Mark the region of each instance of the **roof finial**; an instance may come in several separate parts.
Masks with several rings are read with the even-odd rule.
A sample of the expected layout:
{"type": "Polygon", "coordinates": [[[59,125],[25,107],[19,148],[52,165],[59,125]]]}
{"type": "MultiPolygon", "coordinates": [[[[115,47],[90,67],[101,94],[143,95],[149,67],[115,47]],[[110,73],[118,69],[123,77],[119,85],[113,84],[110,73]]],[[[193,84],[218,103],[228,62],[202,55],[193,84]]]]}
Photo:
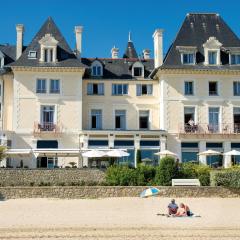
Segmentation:
{"type": "Polygon", "coordinates": [[[129,31],[128,42],[131,42],[131,31],[129,31]]]}

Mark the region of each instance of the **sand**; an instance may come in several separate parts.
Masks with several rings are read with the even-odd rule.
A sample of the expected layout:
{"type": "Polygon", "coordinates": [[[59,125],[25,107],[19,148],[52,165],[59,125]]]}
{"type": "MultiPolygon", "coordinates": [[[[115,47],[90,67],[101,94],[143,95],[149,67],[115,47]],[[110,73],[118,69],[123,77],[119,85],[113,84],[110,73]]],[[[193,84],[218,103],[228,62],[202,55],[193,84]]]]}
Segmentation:
{"type": "Polygon", "coordinates": [[[119,198],[70,200],[62,199],[23,199],[9,200],[0,202],[0,239],[61,239],[149,239],[191,239],[240,239],[240,199],[236,198],[199,198],[177,199],[178,203],[183,202],[188,204],[193,212],[201,215],[201,218],[169,218],[155,215],[158,213],[165,213],[167,205],[170,199],[157,197],[144,199],[138,198],[119,198]]]}

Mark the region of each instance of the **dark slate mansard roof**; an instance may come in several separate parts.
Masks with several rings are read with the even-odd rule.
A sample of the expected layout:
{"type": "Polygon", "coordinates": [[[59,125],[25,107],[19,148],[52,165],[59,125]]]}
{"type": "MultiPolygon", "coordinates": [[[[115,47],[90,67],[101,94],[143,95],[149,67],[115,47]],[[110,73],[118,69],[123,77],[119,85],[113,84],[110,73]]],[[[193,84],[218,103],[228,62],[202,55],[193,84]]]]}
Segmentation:
{"type": "Polygon", "coordinates": [[[203,14],[189,13],[186,17],[173,43],[170,47],[167,53],[162,66],[161,65],[160,69],[168,69],[172,68],[181,69],[217,69],[221,70],[226,69],[235,69],[240,70],[240,66],[229,65],[229,56],[228,52],[229,48],[234,47],[240,48],[240,40],[236,35],[218,14],[211,13],[207,14],[203,14]],[[203,64],[204,60],[204,52],[203,45],[210,37],[215,37],[222,44],[221,51],[221,60],[222,64],[219,66],[206,66],[203,64]],[[192,46],[197,48],[196,57],[196,65],[185,65],[181,63],[181,55],[176,46],[192,46]]]}
{"type": "Polygon", "coordinates": [[[92,77],[91,74],[91,64],[96,60],[100,61],[102,63],[103,67],[103,76],[101,77],[99,78],[103,79],[135,79],[132,75],[132,67],[135,62],[140,62],[143,64],[144,68],[144,78],[148,78],[151,72],[154,68],[154,60],[152,59],[145,60],[143,59],[134,59],[120,58],[116,59],[106,58],[82,58],[82,62],[89,67],[87,71],[85,71],[84,78],[98,78],[100,77],[92,77]]]}
{"type": "Polygon", "coordinates": [[[49,17],[35,36],[32,41],[25,50],[20,57],[20,58],[10,65],[11,66],[17,66],[38,67],[84,67],[80,60],[76,57],[74,53],[71,49],[68,44],[51,17],[49,17]],[[57,60],[59,60],[55,63],[43,63],[39,62],[40,56],[40,47],[39,40],[47,34],[51,34],[58,42],[57,49],[57,60]],[[37,59],[28,59],[28,55],[29,51],[36,51],[37,53],[37,59]]]}

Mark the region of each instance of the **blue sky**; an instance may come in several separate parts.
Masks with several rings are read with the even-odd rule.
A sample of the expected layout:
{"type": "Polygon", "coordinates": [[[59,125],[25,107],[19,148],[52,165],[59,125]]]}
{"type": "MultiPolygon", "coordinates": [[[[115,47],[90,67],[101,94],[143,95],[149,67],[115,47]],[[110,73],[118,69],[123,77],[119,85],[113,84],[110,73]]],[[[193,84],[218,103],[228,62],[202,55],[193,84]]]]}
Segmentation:
{"type": "Polygon", "coordinates": [[[39,1],[29,0],[12,0],[4,1],[0,0],[1,12],[1,16],[0,27],[1,31],[0,38],[0,43],[6,43],[15,44],[16,33],[15,32],[15,24],[20,23],[25,24],[25,29],[24,44],[28,44],[39,29],[48,16],[52,16],[58,26],[72,48],[75,46],[74,25],[81,25],[84,27],[83,38],[83,57],[110,57],[110,50],[114,45],[120,49],[120,56],[122,55],[126,47],[128,36],[128,31],[131,30],[132,34],[132,39],[135,45],[137,52],[140,54],[144,48],[149,48],[152,52],[153,46],[152,34],[156,28],[162,28],[165,30],[164,35],[164,52],[166,52],[171,43],[174,39],[181,24],[188,12],[218,12],[238,36],[240,35],[240,1],[236,0],[156,0],[122,0],[118,1],[114,0],[43,0],[39,1]]]}

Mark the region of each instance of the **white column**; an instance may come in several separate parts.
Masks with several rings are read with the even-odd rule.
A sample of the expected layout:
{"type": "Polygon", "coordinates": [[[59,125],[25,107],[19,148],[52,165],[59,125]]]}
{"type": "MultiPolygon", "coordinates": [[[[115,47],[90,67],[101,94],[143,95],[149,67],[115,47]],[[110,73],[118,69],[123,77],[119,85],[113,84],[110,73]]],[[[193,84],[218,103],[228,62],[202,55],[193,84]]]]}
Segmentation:
{"type": "Polygon", "coordinates": [[[109,134],[108,139],[109,143],[108,147],[109,145],[109,148],[114,148],[114,138],[115,138],[113,134],[109,134]]]}
{"type": "MultiPolygon", "coordinates": [[[[207,151],[206,150],[206,141],[200,141],[199,144],[199,152],[207,151]]],[[[199,162],[205,165],[207,165],[207,160],[206,156],[203,156],[199,155],[199,162]]]]}
{"type": "Polygon", "coordinates": [[[17,36],[16,51],[16,59],[17,59],[21,56],[23,47],[23,40],[24,28],[23,24],[17,24],[16,27],[17,36]]]}
{"type": "MultiPolygon", "coordinates": [[[[83,141],[82,139],[83,143],[83,147],[84,149],[88,149],[88,144],[89,136],[87,136],[83,135],[83,141]]],[[[83,157],[83,166],[89,166],[88,158],[87,157],[83,157]]]]}
{"type": "MultiPolygon", "coordinates": [[[[224,155],[223,158],[223,164],[224,168],[228,168],[231,167],[232,163],[231,158],[231,156],[228,156],[224,155]]],[[[231,142],[224,142],[223,144],[223,148],[224,152],[232,151],[231,150],[231,142]]]]}
{"type": "Polygon", "coordinates": [[[153,35],[154,45],[154,65],[155,65],[154,67],[156,68],[162,65],[163,61],[163,29],[156,29],[153,35]]]}
{"type": "Polygon", "coordinates": [[[137,151],[140,150],[140,136],[135,136],[134,140],[135,154],[134,165],[136,169],[137,165],[137,157],[136,159],[137,155],[137,151]]]}
{"type": "Polygon", "coordinates": [[[160,138],[160,151],[162,151],[166,150],[166,137],[164,136],[160,138]]]}

